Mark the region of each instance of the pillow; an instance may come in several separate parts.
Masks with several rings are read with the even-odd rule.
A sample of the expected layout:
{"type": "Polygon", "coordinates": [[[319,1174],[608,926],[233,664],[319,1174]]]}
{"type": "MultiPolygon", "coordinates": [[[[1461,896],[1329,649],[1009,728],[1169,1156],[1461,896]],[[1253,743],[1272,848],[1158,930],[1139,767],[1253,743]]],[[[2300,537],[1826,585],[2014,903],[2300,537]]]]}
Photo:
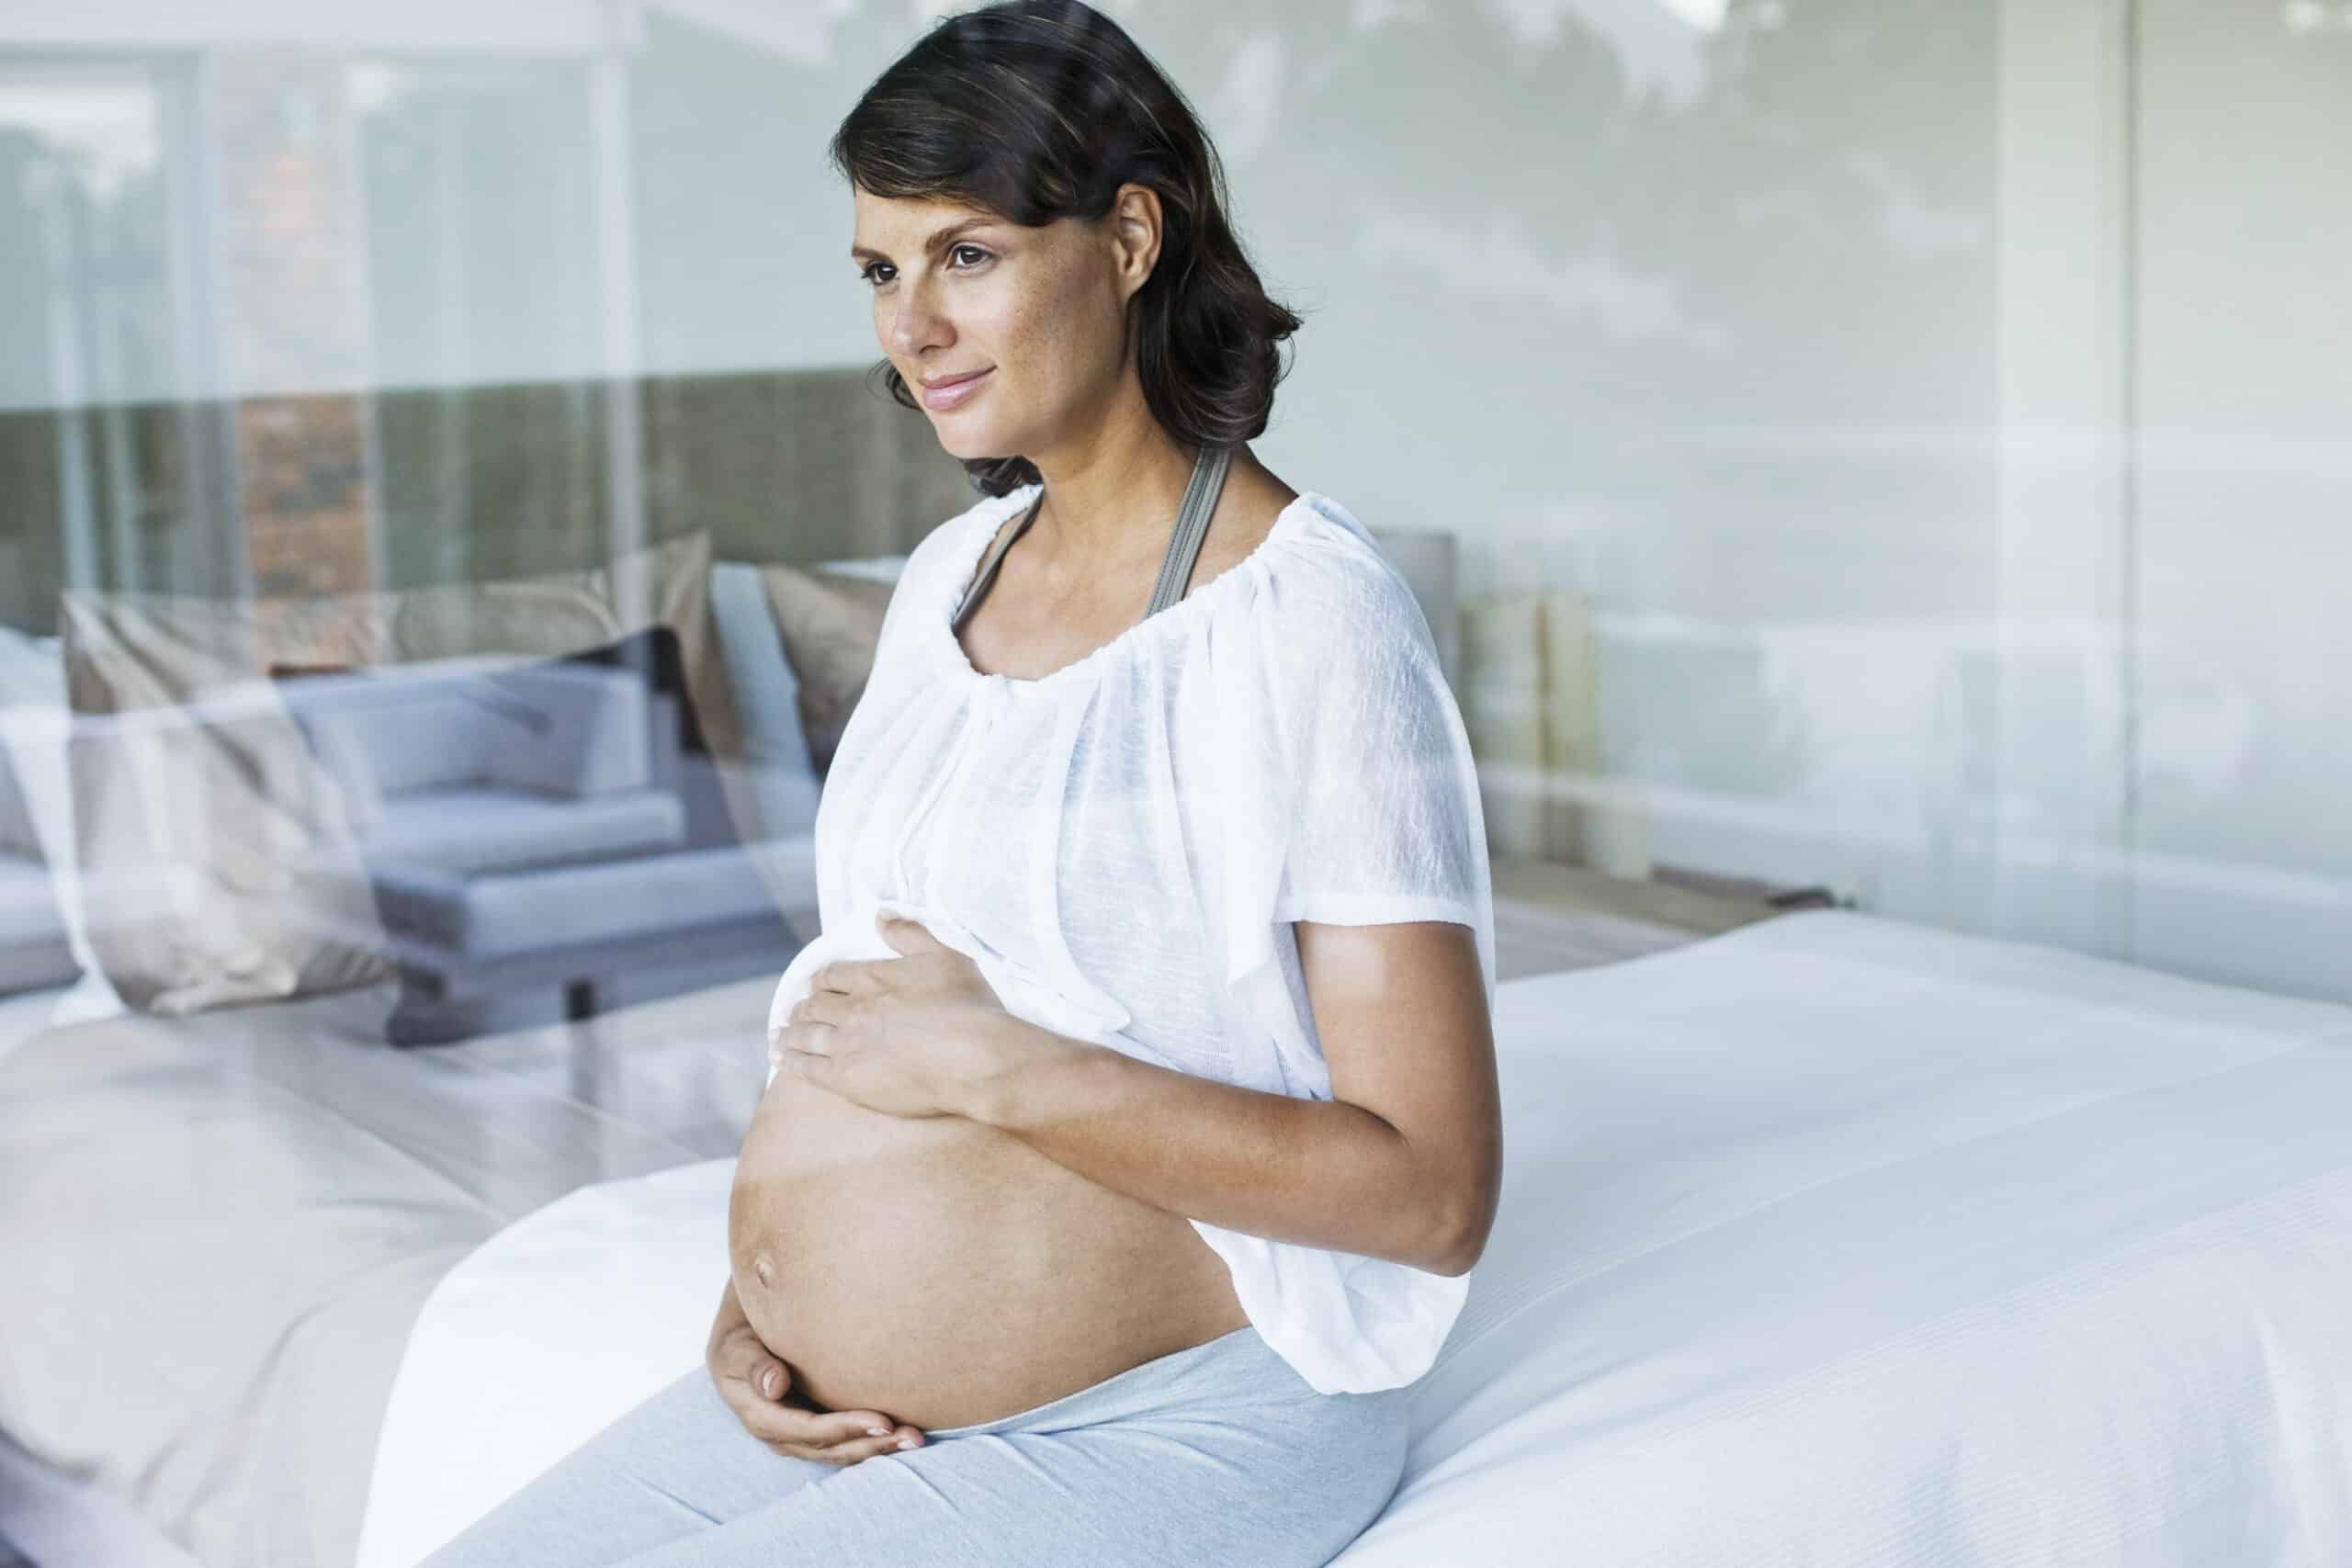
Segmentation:
{"type": "Polygon", "coordinates": [[[67,766],[66,741],[70,721],[60,640],[57,637],[36,637],[0,627],[0,759],[11,775],[46,865],[70,952],[81,976],[53,1004],[48,1021],[58,1025],[119,1015],[127,1010],[99,964],[88,934],[82,882],[74,852],[75,811],[67,766]]]}
{"type": "Polygon", "coordinates": [[[812,833],[820,784],[799,709],[799,682],[785,651],[757,563],[724,560],[713,566],[711,587],[712,617],[737,709],[744,757],[759,818],[758,839],[771,839],[812,833]]]}
{"type": "MultiPolygon", "coordinates": [[[[659,624],[565,657],[568,663],[629,671],[641,682],[650,697],[667,700],[649,705],[648,714],[666,714],[671,731],[660,750],[681,757],[719,755],[730,747],[740,755],[740,738],[723,744],[700,705],[705,697],[727,692],[723,679],[707,685],[694,679],[675,627],[659,624]]],[[[730,699],[727,722],[735,724],[730,699]]]]}
{"type": "Polygon", "coordinates": [[[345,715],[326,711],[306,722],[316,760],[342,793],[349,823],[355,830],[363,832],[382,819],[384,800],[374,762],[352,720],[345,715]]]}
{"type": "Polygon", "coordinates": [[[266,680],[257,676],[181,702],[83,715],[74,725],[67,755],[76,807],[74,857],[84,875],[89,937],[100,966],[130,1008],[160,1014],[186,1014],[216,1006],[354,988],[393,977],[340,794],[318,769],[298,728],[266,680]]]}
{"type": "Polygon", "coordinates": [[[893,590],[892,581],[865,571],[768,565],[761,572],[777,629],[798,687],[798,708],[812,762],[820,779],[829,773],[831,761],[873,665],[883,617],[893,590]]]}
{"type": "MultiPolygon", "coordinates": [[[[707,622],[708,539],[700,530],[635,551],[607,565],[524,579],[290,599],[212,599],[164,593],[64,592],[60,598],[65,688],[79,719],[68,757],[73,796],[80,807],[73,857],[88,887],[90,942],[98,964],[130,1007],[163,1013],[349,988],[394,976],[355,836],[371,812],[364,791],[345,787],[311,750],[267,672],[274,668],[371,666],[486,655],[562,656],[609,645],[649,626],[672,628],[704,731],[719,758],[740,758],[734,715],[707,622]]],[[[728,812],[747,820],[740,780],[721,769],[728,812]]]]}

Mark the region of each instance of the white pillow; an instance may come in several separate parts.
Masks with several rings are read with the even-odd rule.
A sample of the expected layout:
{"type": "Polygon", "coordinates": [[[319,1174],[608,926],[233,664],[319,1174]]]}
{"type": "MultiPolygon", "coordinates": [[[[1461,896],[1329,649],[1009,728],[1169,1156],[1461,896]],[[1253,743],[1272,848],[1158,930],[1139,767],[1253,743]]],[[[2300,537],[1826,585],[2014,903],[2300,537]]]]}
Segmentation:
{"type": "Polygon", "coordinates": [[[37,637],[0,626],[0,741],[40,841],[71,953],[83,974],[57,1000],[50,1021],[62,1024],[121,1015],[128,1010],[105,974],[89,942],[75,847],[75,819],[65,750],[73,718],[66,699],[60,638],[55,636],[37,637]]]}
{"type": "Polygon", "coordinates": [[[756,840],[769,840],[812,832],[820,786],[799,714],[797,679],[786,656],[755,564],[720,560],[711,566],[710,609],[732,694],[760,823],[756,840]]]}

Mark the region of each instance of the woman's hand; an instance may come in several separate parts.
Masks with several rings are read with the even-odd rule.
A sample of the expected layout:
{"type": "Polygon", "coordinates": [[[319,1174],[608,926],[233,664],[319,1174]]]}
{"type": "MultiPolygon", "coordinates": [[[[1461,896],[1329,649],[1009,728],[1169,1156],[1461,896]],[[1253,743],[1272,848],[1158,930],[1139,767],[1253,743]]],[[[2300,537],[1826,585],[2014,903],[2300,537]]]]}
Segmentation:
{"type": "Polygon", "coordinates": [[[885,911],[877,915],[877,929],[899,957],[876,960],[834,960],[812,972],[809,992],[794,1005],[784,1025],[770,1032],[770,1055],[779,1068],[875,1111],[909,1119],[959,1114],[977,1089],[1015,1064],[1020,1038],[1015,1022],[969,957],[938,941],[921,922],[885,911]]]}
{"type": "Polygon", "coordinates": [[[926,1440],[917,1429],[872,1412],[820,1412],[786,1401],[795,1392],[792,1370],[759,1339],[741,1313],[730,1284],[707,1346],[706,1364],[722,1398],[752,1437],[780,1455],[844,1467],[883,1452],[923,1446],[926,1440]]]}

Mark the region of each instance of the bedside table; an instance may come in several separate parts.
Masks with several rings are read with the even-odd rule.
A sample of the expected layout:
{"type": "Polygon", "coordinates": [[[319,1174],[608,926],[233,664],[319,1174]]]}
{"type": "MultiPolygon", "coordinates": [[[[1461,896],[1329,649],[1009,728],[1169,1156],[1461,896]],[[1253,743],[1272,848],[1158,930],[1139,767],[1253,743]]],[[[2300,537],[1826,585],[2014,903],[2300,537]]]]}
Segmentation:
{"type": "Polygon", "coordinates": [[[1742,884],[1737,892],[1715,891],[1668,881],[1633,881],[1556,862],[1496,855],[1490,860],[1498,981],[1528,975],[1593,966],[1675,947],[1797,908],[1828,906],[1833,900],[1823,888],[1771,889],[1742,884]]]}

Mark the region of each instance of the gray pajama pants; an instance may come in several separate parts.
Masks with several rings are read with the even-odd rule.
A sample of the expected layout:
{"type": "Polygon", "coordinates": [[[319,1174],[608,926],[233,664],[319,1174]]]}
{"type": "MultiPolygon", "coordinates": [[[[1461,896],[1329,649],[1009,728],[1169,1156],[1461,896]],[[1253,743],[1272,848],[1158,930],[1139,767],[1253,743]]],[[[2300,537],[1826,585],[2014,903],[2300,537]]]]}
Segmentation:
{"type": "Polygon", "coordinates": [[[1256,1568],[1320,1568],[1358,1536],[1394,1495],[1406,1457],[1408,1388],[1328,1396],[1315,1392],[1249,1325],[1204,1344],[1147,1361],[1062,1398],[990,1422],[927,1430],[925,1445],[840,1467],[780,1455],[749,1436],[700,1367],[639,1405],[516,1493],[427,1560],[423,1568],[1032,1568],[1235,1564],[1256,1568]]]}

